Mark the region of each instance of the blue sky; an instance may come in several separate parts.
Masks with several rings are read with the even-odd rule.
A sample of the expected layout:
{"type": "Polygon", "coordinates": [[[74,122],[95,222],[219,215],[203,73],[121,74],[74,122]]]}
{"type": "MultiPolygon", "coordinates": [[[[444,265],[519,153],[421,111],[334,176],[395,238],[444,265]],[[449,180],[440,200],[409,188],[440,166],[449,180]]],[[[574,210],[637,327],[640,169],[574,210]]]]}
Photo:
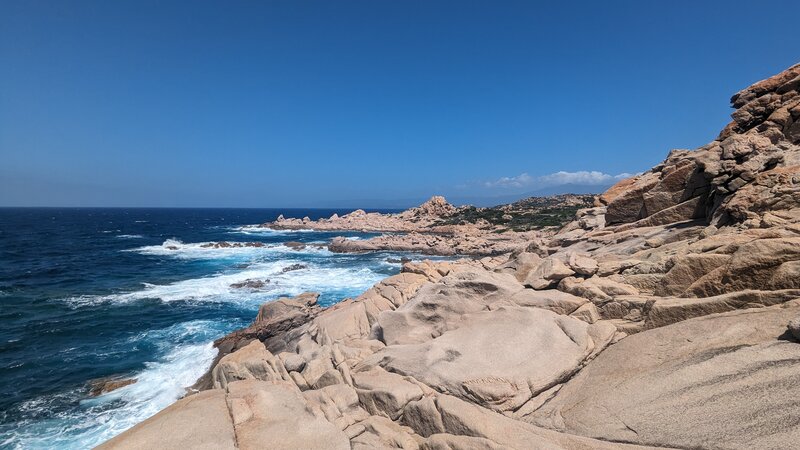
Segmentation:
{"type": "Polygon", "coordinates": [[[399,206],[437,193],[461,199],[495,198],[541,190],[558,191],[563,183],[611,183],[617,175],[645,170],[662,160],[671,148],[693,148],[712,140],[730,118],[729,98],[734,92],[800,61],[799,2],[687,1],[653,2],[629,1],[591,2],[345,1],[181,2],[153,1],[107,2],[21,0],[0,2],[0,205],[305,207],[312,206],[399,206]]]}

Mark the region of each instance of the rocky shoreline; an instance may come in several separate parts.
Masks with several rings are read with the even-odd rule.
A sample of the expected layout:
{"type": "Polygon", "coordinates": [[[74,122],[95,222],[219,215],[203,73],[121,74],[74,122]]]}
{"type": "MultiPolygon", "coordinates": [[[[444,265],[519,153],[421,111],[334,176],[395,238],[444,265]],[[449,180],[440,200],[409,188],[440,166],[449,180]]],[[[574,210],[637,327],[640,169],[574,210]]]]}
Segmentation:
{"type": "Polygon", "coordinates": [[[360,210],[341,216],[336,215],[318,220],[277,217],[276,221],[264,223],[261,227],[274,230],[305,230],[346,232],[353,231],[385,233],[379,236],[363,240],[355,240],[336,236],[328,245],[329,250],[338,253],[357,253],[377,251],[400,251],[442,256],[495,256],[509,253],[531,241],[551,236],[562,226],[571,220],[573,215],[582,207],[591,206],[592,196],[567,194],[553,197],[532,197],[515,203],[489,208],[477,208],[470,206],[456,207],[447,202],[443,196],[434,196],[421,205],[396,214],[370,213],[360,210]]]}
{"type": "MultiPolygon", "coordinates": [[[[735,94],[733,120],[713,142],[693,151],[676,150],[652,170],[616,184],[557,232],[521,231],[516,245],[497,244],[484,258],[404,264],[401,273],[385,279],[360,296],[324,309],[318,306],[313,292],[264,304],[253,324],[218,340],[219,358],[191,395],[101,446],[105,448],[304,448],[347,449],[392,448],[416,449],[793,448],[800,439],[795,402],[800,396],[800,342],[800,64],[735,94]]],[[[285,219],[269,226],[350,228],[402,233],[410,240],[443,225],[440,218],[456,214],[443,200],[435,199],[401,217],[357,214],[317,221],[285,219]]],[[[419,248],[444,248],[453,242],[425,241],[419,248]]],[[[376,249],[395,244],[387,240],[374,243],[376,249]]],[[[476,244],[461,249],[485,248],[476,244]]]]}

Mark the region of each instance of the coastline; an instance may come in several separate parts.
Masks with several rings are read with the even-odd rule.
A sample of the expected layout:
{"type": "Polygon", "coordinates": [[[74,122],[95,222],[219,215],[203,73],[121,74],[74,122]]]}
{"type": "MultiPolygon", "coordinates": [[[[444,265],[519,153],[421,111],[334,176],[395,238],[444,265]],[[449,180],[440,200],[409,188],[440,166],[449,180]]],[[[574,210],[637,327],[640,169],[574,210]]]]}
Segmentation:
{"type": "MultiPolygon", "coordinates": [[[[800,439],[799,428],[779,425],[794,419],[791,402],[800,392],[793,380],[800,371],[800,308],[800,189],[800,64],[735,94],[733,120],[714,141],[693,151],[676,150],[652,170],[616,184],[559,231],[527,235],[500,256],[444,262],[405,263],[400,274],[385,279],[357,297],[321,310],[313,293],[265,303],[253,324],[219,340],[220,356],[196,392],[99,447],[104,448],[179,447],[256,448],[267,443],[276,448],[540,448],[786,447],[800,439]],[[160,430],[166,426],[176,433],[165,437],[160,430]],[[754,382],[759,396],[749,395],[754,382]]],[[[346,222],[361,229],[393,227],[414,239],[414,230],[432,229],[442,217],[455,212],[436,197],[401,217],[377,217],[361,212],[312,224],[310,220],[285,218],[279,226],[336,227],[346,222]]],[[[485,240],[492,228],[460,224],[475,241],[485,240]]],[[[401,244],[386,240],[372,242],[377,247],[401,244]]],[[[426,241],[419,247],[440,248],[426,241]]]]}

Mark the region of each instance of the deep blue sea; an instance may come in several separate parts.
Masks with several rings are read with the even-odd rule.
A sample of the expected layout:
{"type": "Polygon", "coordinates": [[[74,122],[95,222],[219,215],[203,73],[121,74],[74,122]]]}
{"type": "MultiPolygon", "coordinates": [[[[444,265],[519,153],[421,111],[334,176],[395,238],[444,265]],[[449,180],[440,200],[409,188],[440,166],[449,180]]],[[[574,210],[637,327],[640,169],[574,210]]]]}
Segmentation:
{"type": "MultiPolygon", "coordinates": [[[[209,366],[216,353],[211,341],[252,321],[262,302],[311,290],[321,292],[321,303],[328,305],[359,294],[381,279],[399,271],[400,265],[386,260],[401,255],[389,253],[341,255],[318,249],[294,251],[281,244],[288,241],[325,242],[336,234],[305,231],[284,232],[259,229],[252,225],[275,219],[280,212],[289,217],[329,217],[336,210],[184,209],[104,209],[0,208],[0,448],[91,448],[157,412],[179,398],[209,366]],[[135,377],[136,383],[97,397],[89,397],[88,381],[107,376],[135,377]],[[261,248],[208,249],[201,244],[219,241],[259,241],[268,245],[261,248]],[[248,279],[270,280],[262,290],[248,290],[230,286],[248,279]],[[307,268],[283,273],[281,269],[296,263],[307,268]]],[[[369,236],[358,233],[335,233],[357,239],[369,236]]]]}

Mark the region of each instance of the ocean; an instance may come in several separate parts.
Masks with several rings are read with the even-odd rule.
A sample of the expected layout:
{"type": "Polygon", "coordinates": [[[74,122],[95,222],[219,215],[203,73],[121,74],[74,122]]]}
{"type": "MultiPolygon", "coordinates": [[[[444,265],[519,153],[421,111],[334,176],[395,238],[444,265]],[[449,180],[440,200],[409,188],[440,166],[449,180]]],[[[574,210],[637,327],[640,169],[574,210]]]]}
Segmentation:
{"type": "Polygon", "coordinates": [[[206,371],[216,354],[212,340],[253,321],[259,306],[267,301],[308,291],[321,292],[320,303],[326,306],[357,295],[383,278],[399,272],[401,265],[393,260],[406,255],[384,252],[356,255],[335,254],[315,247],[296,251],[283,245],[287,241],[324,242],[337,234],[360,240],[371,235],[363,233],[327,233],[307,231],[270,231],[252,226],[275,219],[280,212],[289,217],[327,217],[347,210],[180,209],[1,208],[0,213],[0,448],[91,448],[159,411],[183,395],[187,387],[206,371]],[[135,377],[138,382],[97,397],[89,396],[89,381],[108,376],[135,377]],[[262,242],[264,247],[206,248],[204,242],[262,242]],[[230,286],[251,279],[264,280],[265,285],[257,290],[230,286]],[[303,268],[284,272],[284,268],[300,263],[303,268]]]}

